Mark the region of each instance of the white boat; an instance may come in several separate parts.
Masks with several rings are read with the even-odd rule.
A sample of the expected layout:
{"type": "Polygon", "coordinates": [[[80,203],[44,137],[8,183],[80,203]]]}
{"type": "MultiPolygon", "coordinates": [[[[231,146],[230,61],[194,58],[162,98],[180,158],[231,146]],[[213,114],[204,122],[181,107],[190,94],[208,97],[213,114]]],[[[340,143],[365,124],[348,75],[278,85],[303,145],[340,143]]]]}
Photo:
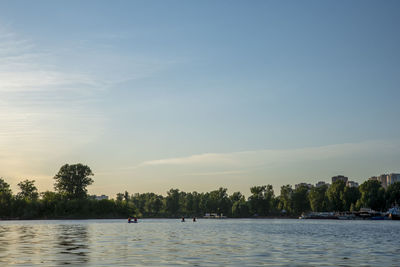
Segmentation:
{"type": "Polygon", "coordinates": [[[206,213],[203,217],[203,218],[210,219],[221,219],[228,218],[221,213],[219,216],[217,213],[206,213]]]}

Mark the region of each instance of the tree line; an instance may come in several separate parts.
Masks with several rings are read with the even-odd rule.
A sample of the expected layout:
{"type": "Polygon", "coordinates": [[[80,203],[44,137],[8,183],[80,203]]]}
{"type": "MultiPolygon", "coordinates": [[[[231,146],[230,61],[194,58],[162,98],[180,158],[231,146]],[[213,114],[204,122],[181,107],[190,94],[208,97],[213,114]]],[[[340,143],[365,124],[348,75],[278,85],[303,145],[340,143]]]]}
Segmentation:
{"type": "Polygon", "coordinates": [[[371,180],[366,181],[358,187],[347,187],[345,183],[339,180],[330,185],[323,185],[319,187],[309,187],[302,185],[295,189],[290,185],[285,185],[280,188],[280,195],[276,197],[272,185],[255,186],[250,188],[251,195],[247,198],[240,192],[235,192],[229,195],[226,187],[204,193],[179,191],[179,189],[170,189],[165,196],[153,193],[140,193],[130,194],[126,191],[117,194],[115,199],[109,199],[97,200],[87,194],[87,187],[93,183],[93,173],[88,166],[82,164],[65,165],[60,168],[59,172],[54,176],[54,191],[47,191],[39,193],[34,180],[24,180],[18,184],[20,191],[14,196],[9,185],[4,179],[0,178],[0,218],[17,219],[97,218],[125,218],[129,216],[148,217],[159,217],[202,216],[206,213],[215,213],[238,218],[265,216],[279,216],[296,217],[303,212],[312,211],[318,212],[331,211],[356,211],[363,207],[371,208],[379,211],[383,211],[400,202],[400,182],[389,185],[386,190],[382,187],[379,181],[371,180]]]}

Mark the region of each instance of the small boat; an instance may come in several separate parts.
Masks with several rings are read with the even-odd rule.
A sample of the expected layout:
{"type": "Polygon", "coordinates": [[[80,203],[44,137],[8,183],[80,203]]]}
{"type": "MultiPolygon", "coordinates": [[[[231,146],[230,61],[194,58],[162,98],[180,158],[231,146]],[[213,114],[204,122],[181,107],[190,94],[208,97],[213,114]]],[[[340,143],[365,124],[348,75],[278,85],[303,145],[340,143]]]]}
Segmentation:
{"type": "Polygon", "coordinates": [[[373,216],[369,219],[372,220],[383,220],[386,218],[383,216],[373,216]]]}
{"type": "Polygon", "coordinates": [[[128,223],[137,223],[138,221],[136,217],[133,218],[129,217],[128,219],[128,223]]]}
{"type": "Polygon", "coordinates": [[[206,213],[203,217],[203,218],[208,219],[223,219],[228,218],[221,213],[219,216],[217,213],[206,213]]]}
{"type": "Polygon", "coordinates": [[[400,207],[398,206],[396,206],[388,210],[387,214],[388,214],[389,219],[394,220],[400,220],[400,207]]]}
{"type": "Polygon", "coordinates": [[[311,212],[307,213],[303,213],[299,218],[300,219],[339,219],[337,215],[336,215],[332,212],[311,212]]]}
{"type": "Polygon", "coordinates": [[[375,211],[369,208],[361,208],[359,212],[356,213],[356,215],[360,218],[364,220],[384,220],[385,218],[384,214],[380,213],[382,212],[375,211]]]}

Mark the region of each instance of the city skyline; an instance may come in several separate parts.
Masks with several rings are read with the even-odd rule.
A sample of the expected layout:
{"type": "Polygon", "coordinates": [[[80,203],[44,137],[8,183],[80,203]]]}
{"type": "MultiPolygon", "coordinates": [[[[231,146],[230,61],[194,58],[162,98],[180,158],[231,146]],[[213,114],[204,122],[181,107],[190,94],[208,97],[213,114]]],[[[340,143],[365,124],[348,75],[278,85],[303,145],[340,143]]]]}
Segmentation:
{"type": "Polygon", "coordinates": [[[277,196],[281,185],[305,182],[315,183],[342,174],[359,183],[375,175],[400,172],[400,132],[398,100],[400,96],[400,37],[397,33],[400,20],[398,14],[400,3],[396,1],[323,2],[255,1],[250,4],[238,1],[201,2],[163,1],[148,2],[122,1],[111,4],[106,1],[68,2],[36,1],[2,1],[0,5],[0,174],[17,192],[17,183],[25,179],[34,179],[40,191],[53,190],[53,177],[62,165],[80,163],[88,165],[94,173],[94,184],[88,188],[90,194],[114,196],[121,191],[166,193],[171,187],[186,191],[208,191],[223,187],[249,195],[249,188],[255,185],[272,184],[277,196]]]}

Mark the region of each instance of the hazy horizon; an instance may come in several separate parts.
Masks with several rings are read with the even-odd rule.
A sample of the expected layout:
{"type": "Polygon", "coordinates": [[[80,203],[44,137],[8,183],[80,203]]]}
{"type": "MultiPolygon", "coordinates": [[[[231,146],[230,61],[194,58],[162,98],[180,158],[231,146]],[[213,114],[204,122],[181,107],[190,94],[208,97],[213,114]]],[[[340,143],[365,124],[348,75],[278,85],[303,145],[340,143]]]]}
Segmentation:
{"type": "Polygon", "coordinates": [[[53,190],[54,176],[63,164],[84,163],[94,171],[94,184],[88,187],[90,194],[106,194],[113,198],[119,192],[155,192],[164,195],[170,188],[202,192],[225,187],[231,192],[240,191],[248,197],[250,186],[272,184],[277,196],[282,184],[329,182],[332,176],[342,174],[360,183],[372,176],[400,172],[400,108],[400,37],[398,33],[400,2],[396,1],[217,1],[190,2],[186,1],[117,1],[1,1],[0,6],[0,174],[16,193],[17,183],[26,179],[34,179],[40,191],[53,190]]]}

